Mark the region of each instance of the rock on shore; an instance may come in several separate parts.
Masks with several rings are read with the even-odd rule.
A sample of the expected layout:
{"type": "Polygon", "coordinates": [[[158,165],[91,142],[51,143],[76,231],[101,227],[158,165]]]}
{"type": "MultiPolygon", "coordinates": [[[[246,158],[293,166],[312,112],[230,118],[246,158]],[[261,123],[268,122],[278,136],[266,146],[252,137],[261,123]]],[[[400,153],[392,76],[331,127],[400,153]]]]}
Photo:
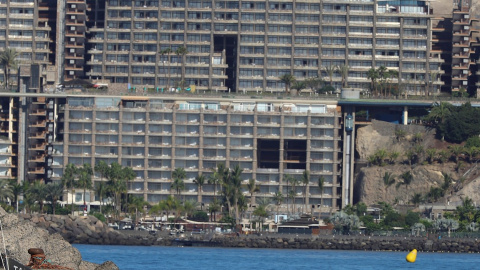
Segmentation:
{"type": "Polygon", "coordinates": [[[2,225],[4,238],[0,238],[0,247],[6,246],[8,255],[25,264],[29,263],[30,256],[28,253],[28,248],[39,248],[43,249],[47,258],[56,264],[77,270],[81,270],[120,269],[109,263],[109,268],[82,260],[80,252],[66,241],[63,238],[60,234],[50,234],[47,230],[40,228],[31,222],[23,219],[14,214],[8,214],[5,210],[0,207],[0,218],[2,225]]]}

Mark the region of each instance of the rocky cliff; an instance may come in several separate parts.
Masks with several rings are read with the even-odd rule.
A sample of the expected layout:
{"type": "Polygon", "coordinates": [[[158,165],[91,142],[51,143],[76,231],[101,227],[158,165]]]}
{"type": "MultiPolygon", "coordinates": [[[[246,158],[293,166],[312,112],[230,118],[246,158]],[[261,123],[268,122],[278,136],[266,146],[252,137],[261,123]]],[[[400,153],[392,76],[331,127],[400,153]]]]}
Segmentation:
{"type": "Polygon", "coordinates": [[[40,248],[44,250],[46,257],[56,264],[78,270],[82,270],[119,269],[113,263],[109,262],[101,266],[83,260],[79,251],[73,247],[58,234],[50,234],[47,230],[37,227],[31,222],[18,217],[17,215],[5,213],[4,209],[0,208],[0,219],[3,230],[3,236],[0,240],[0,248],[5,245],[8,255],[25,264],[29,263],[30,256],[27,249],[34,248],[40,248]]]}
{"type": "Polygon", "coordinates": [[[466,196],[480,202],[480,194],[475,191],[480,189],[480,179],[475,178],[479,172],[477,167],[466,166],[460,170],[456,170],[456,163],[448,161],[444,163],[433,162],[431,165],[424,161],[426,157],[424,153],[421,162],[410,165],[406,158],[405,153],[415,145],[419,145],[425,150],[431,148],[448,151],[447,143],[435,139],[435,130],[421,125],[398,125],[380,121],[372,121],[371,125],[358,128],[355,145],[357,164],[365,163],[365,167],[357,169],[354,181],[354,202],[362,201],[368,205],[382,201],[390,203],[408,204],[415,193],[427,194],[431,187],[440,187],[444,181],[442,173],[448,173],[453,179],[452,187],[447,191],[445,196],[437,202],[459,202],[466,196]],[[394,163],[382,166],[367,164],[368,157],[383,148],[388,152],[397,151],[400,155],[394,163]],[[388,186],[384,184],[383,178],[386,172],[391,173],[396,182],[388,186]],[[409,171],[412,175],[412,181],[409,185],[402,184],[403,180],[400,176],[409,171]],[[404,134],[403,138],[398,138],[398,130],[402,130],[404,134]],[[464,178],[464,183],[458,180],[464,178]],[[415,135],[421,135],[415,139],[415,135]]]}

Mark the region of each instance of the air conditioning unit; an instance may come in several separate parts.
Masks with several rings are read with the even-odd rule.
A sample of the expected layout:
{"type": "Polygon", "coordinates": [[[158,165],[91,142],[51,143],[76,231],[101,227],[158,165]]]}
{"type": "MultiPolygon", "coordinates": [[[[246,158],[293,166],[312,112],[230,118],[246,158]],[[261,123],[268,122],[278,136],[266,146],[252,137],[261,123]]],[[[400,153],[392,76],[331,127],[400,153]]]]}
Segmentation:
{"type": "Polygon", "coordinates": [[[76,19],[76,17],[77,16],[73,15],[71,17],[72,20],[76,19]]]}
{"type": "Polygon", "coordinates": [[[71,4],[71,8],[76,8],[76,4],[71,4]]]}
{"type": "Polygon", "coordinates": [[[469,30],[469,26],[464,26],[464,30],[469,30]]]}
{"type": "Polygon", "coordinates": [[[464,16],[465,19],[469,19],[469,14],[467,14],[465,15],[464,16]]]}
{"type": "Polygon", "coordinates": [[[76,27],[75,26],[71,26],[70,29],[70,30],[75,31],[76,29],[76,27]]]}
{"type": "Polygon", "coordinates": [[[70,53],[75,53],[75,49],[70,49],[70,53]]]}

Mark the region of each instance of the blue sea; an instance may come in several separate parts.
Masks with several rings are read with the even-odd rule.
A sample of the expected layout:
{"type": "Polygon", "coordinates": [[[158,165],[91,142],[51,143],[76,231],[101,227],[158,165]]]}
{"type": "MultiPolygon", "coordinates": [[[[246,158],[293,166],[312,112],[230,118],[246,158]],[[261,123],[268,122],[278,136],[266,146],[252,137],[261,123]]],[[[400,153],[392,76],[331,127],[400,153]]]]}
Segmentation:
{"type": "Polygon", "coordinates": [[[418,252],[416,263],[408,263],[404,260],[408,252],[349,251],[327,250],[264,249],[191,247],[129,246],[81,245],[74,245],[81,253],[84,260],[96,263],[101,263],[107,260],[112,260],[121,270],[154,269],[172,269],[179,270],[188,269],[201,270],[205,269],[212,270],[218,269],[227,270],[239,269],[243,270],[254,269],[264,270],[295,269],[385,269],[456,269],[479,269],[480,261],[480,254],[440,253],[426,253],[418,252]]]}

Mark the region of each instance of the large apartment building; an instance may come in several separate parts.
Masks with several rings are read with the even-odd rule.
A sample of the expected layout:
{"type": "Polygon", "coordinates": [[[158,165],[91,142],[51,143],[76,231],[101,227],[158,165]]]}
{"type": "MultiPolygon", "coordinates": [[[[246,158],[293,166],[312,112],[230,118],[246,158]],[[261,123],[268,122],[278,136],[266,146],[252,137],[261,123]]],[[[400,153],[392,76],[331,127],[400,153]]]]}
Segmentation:
{"type": "MultiPolygon", "coordinates": [[[[193,180],[198,175],[210,176],[218,164],[222,163],[229,168],[238,166],[243,169],[242,178],[245,184],[251,179],[255,179],[259,188],[254,197],[271,198],[278,190],[285,194],[293,187],[285,180],[287,174],[299,179],[305,170],[310,171],[310,182],[306,187],[308,205],[322,205],[321,211],[326,213],[339,209],[351,200],[351,194],[342,194],[347,184],[342,182],[342,115],[335,101],[301,99],[284,101],[275,99],[256,100],[235,98],[184,98],[178,97],[162,98],[142,96],[55,96],[37,97],[33,96],[27,97],[10,96],[2,99],[2,136],[0,142],[0,178],[15,178],[26,181],[41,180],[45,182],[60,181],[65,167],[69,163],[80,166],[86,163],[94,165],[102,160],[109,164],[115,162],[132,168],[137,176],[129,184],[129,193],[142,197],[150,203],[156,203],[174,192],[171,188],[173,171],[177,168],[184,168],[186,172],[185,189],[181,194],[187,199],[200,200],[207,205],[213,200],[215,187],[209,184],[205,185],[201,194],[193,180]],[[318,187],[318,177],[323,177],[325,182],[323,192],[318,187]],[[23,114],[29,120],[24,124],[18,123],[23,114]],[[23,101],[29,104],[19,109],[23,101]],[[19,164],[27,164],[24,171],[19,164]],[[342,201],[342,196],[350,199],[342,201]]],[[[295,192],[295,204],[302,207],[305,193],[304,186],[298,183],[295,192]]],[[[106,181],[96,174],[93,181],[106,181]]],[[[94,201],[92,192],[92,198],[86,198],[87,202],[94,201]]],[[[82,197],[84,193],[79,191],[77,197],[82,197]]],[[[246,189],[245,196],[250,197],[246,189]]]]}
{"type": "Polygon", "coordinates": [[[272,1],[152,0],[70,0],[66,1],[40,0],[0,0],[0,43],[21,51],[20,60],[42,64],[42,73],[46,78],[41,85],[60,83],[77,78],[88,78],[125,86],[165,89],[180,85],[183,79],[185,85],[195,85],[198,90],[227,91],[282,91],[285,85],[278,77],[284,74],[292,74],[299,80],[319,76],[332,83],[337,88],[341,88],[342,76],[339,71],[329,74],[326,69],[336,66],[347,66],[349,71],[343,77],[351,88],[369,88],[370,82],[366,72],[371,68],[383,66],[399,72],[398,78],[391,78],[391,82],[400,82],[401,87],[413,94],[424,92],[427,87],[437,92],[442,83],[439,76],[430,76],[441,73],[441,51],[432,50],[432,26],[433,10],[428,1],[381,1],[373,0],[351,1],[324,0],[272,1]],[[179,47],[187,48],[187,54],[175,54],[179,47]]]}
{"type": "MultiPolygon", "coordinates": [[[[373,0],[351,1],[324,0],[320,1],[259,1],[163,0],[107,0],[105,4],[105,28],[90,28],[91,38],[87,41],[92,44],[86,70],[89,78],[107,80],[113,83],[129,83],[137,86],[158,87],[175,86],[183,77],[187,85],[194,85],[201,90],[264,91],[284,91],[284,85],[278,77],[284,74],[292,74],[299,80],[319,76],[331,80],[326,68],[345,65],[349,67],[346,79],[350,87],[367,89],[370,84],[367,72],[370,68],[384,66],[399,72],[399,79],[413,95],[424,91],[431,72],[440,72],[441,59],[440,52],[432,50],[431,10],[428,1],[379,1],[373,0]],[[186,47],[188,54],[179,56],[174,52],[181,46],[186,47]],[[170,54],[158,54],[165,49],[172,49],[170,54]]],[[[334,72],[331,79],[336,88],[340,88],[342,79],[340,72],[334,72]]],[[[436,86],[441,84],[438,76],[430,83],[436,86]]]]}

